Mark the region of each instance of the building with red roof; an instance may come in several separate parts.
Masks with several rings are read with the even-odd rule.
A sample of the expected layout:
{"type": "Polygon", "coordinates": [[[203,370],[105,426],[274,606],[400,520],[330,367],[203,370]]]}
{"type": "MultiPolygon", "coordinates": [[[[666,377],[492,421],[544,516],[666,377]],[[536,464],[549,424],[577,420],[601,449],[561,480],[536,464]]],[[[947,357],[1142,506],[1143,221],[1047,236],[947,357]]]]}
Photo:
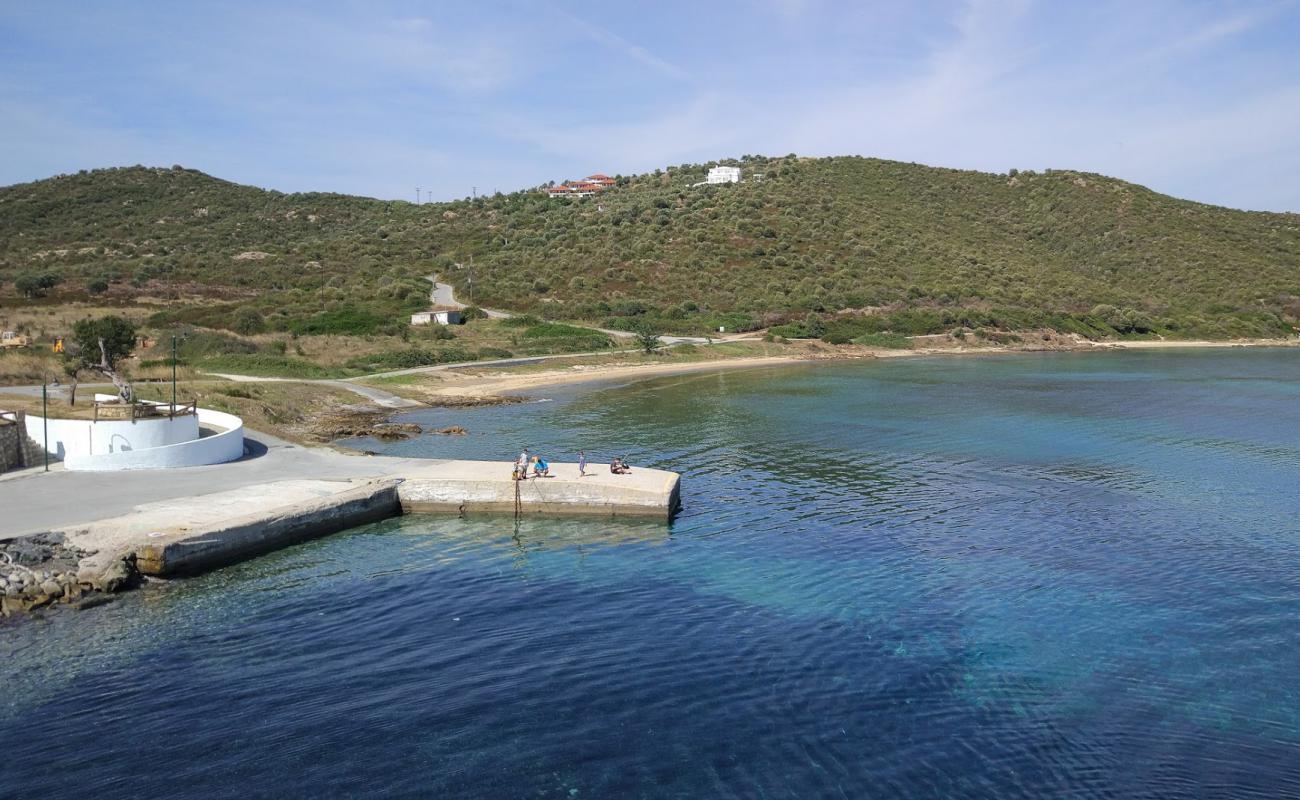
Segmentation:
{"type": "Polygon", "coordinates": [[[598,173],[589,176],[582,180],[569,182],[553,186],[546,189],[547,194],[551,197],[563,198],[584,197],[589,197],[608,188],[616,185],[616,180],[606,175],[598,173]]]}

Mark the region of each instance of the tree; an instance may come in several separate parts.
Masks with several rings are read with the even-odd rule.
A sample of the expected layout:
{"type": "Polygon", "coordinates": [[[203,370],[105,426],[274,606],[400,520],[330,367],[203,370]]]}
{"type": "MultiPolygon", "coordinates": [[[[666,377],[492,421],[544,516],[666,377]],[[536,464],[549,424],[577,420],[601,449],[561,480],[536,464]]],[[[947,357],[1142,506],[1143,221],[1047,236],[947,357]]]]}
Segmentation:
{"type": "Polygon", "coordinates": [[[118,373],[117,364],[120,360],[129,356],[135,347],[136,331],[134,324],[123,318],[115,315],[92,320],[81,320],[73,325],[73,344],[77,370],[88,369],[97,371],[109,378],[118,389],[122,402],[133,402],[132,386],[118,373]]]}
{"type": "Polygon", "coordinates": [[[92,295],[98,295],[108,290],[109,286],[108,282],[102,278],[97,278],[90,281],[86,284],[86,291],[92,295]]]}
{"type": "Polygon", "coordinates": [[[60,363],[63,374],[68,378],[69,400],[69,405],[75,407],[76,395],[78,386],[81,367],[80,359],[74,354],[66,354],[60,363]]]}
{"type": "Polygon", "coordinates": [[[635,327],[634,331],[636,344],[642,349],[645,354],[651,354],[657,351],[661,345],[660,333],[648,324],[643,323],[635,327]]]}
{"type": "Polygon", "coordinates": [[[27,298],[43,297],[49,289],[57,285],[61,280],[60,276],[55,273],[49,273],[37,274],[33,273],[20,276],[15,282],[15,288],[27,298]]]}

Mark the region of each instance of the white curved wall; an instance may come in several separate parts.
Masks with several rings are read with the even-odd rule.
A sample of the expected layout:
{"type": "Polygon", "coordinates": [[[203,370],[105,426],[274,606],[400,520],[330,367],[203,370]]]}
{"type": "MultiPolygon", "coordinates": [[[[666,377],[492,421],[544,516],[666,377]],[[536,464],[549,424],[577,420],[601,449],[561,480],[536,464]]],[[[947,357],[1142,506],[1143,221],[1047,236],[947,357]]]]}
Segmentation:
{"type": "MultiPolygon", "coordinates": [[[[165,433],[155,435],[160,444],[146,447],[133,447],[90,452],[88,447],[67,447],[76,440],[90,442],[114,435],[123,436],[121,431],[98,433],[85,429],[106,426],[129,426],[134,423],[120,421],[50,420],[50,452],[63,458],[65,469],[77,471],[101,471],[172,468],[223,463],[241,458],[243,454],[243,422],[239,417],[208,409],[198,409],[197,416],[188,415],[184,418],[136,421],[136,425],[179,422],[183,419],[188,421],[189,438],[181,441],[165,441],[166,437],[175,435],[183,429],[178,426],[167,426],[165,433]],[[226,429],[212,436],[198,438],[200,425],[226,429]]],[[[29,436],[39,443],[42,439],[42,418],[29,416],[26,420],[29,436]]],[[[145,438],[137,433],[137,442],[145,438]]]]}
{"type": "MultiPolygon", "coordinates": [[[[48,419],[48,452],[63,460],[84,456],[121,453],[172,445],[197,439],[199,435],[199,421],[193,414],[171,418],[151,418],[134,421],[126,420],[110,420],[48,419]]],[[[29,415],[25,418],[28,436],[38,443],[45,443],[42,417],[29,415]]]]}

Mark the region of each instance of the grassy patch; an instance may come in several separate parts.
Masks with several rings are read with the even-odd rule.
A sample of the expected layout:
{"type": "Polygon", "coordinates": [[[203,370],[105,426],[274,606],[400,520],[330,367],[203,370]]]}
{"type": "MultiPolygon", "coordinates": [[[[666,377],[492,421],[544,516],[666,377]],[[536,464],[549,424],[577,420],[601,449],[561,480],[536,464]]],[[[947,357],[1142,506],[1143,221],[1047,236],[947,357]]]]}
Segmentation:
{"type": "Polygon", "coordinates": [[[308,318],[290,320],[286,329],[297,335],[362,335],[373,334],[394,323],[391,318],[386,318],[375,313],[352,309],[322,312],[308,318]]]}
{"type": "Polygon", "coordinates": [[[852,340],[853,344],[879,348],[896,349],[911,349],[912,343],[908,337],[898,333],[867,333],[852,340]]]}
{"type": "Polygon", "coordinates": [[[436,349],[410,348],[403,350],[382,352],[352,359],[348,363],[348,367],[363,372],[376,372],[409,369],[445,363],[451,363],[475,360],[472,355],[459,347],[450,346],[436,349]]]}
{"type": "Polygon", "coordinates": [[[279,377],[317,379],[344,377],[355,373],[351,371],[334,367],[325,367],[300,358],[261,353],[255,354],[217,356],[205,359],[199,365],[199,369],[204,372],[233,374],[266,377],[279,377]]]}

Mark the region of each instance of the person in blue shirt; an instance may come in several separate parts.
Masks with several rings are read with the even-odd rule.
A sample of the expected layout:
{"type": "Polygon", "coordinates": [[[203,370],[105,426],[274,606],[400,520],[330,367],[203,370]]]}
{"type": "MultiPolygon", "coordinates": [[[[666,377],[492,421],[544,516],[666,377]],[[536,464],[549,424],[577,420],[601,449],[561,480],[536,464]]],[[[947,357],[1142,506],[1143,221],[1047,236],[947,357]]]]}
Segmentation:
{"type": "Polygon", "coordinates": [[[549,463],[543,458],[539,456],[532,457],[534,462],[533,471],[534,477],[549,477],[549,463]]]}

